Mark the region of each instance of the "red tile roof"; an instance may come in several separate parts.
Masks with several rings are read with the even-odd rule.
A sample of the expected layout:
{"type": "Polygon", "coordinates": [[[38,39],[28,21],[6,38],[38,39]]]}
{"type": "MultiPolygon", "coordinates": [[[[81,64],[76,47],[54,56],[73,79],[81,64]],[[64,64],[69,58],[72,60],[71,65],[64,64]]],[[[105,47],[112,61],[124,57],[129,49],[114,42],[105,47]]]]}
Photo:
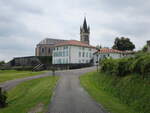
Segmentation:
{"type": "Polygon", "coordinates": [[[70,45],[79,46],[91,48],[96,48],[96,47],[80,42],[82,41],[73,40],[69,40],[67,41],[66,41],[55,44],[55,47],[67,45],[70,45]]]}
{"type": "Polygon", "coordinates": [[[114,49],[104,48],[103,48],[99,50],[95,53],[99,52],[100,53],[119,53],[130,54],[134,54],[136,52],[132,51],[122,51],[114,49]]]}
{"type": "Polygon", "coordinates": [[[113,49],[105,48],[103,48],[99,50],[96,52],[103,53],[123,53],[123,51],[121,51],[113,49]]]}

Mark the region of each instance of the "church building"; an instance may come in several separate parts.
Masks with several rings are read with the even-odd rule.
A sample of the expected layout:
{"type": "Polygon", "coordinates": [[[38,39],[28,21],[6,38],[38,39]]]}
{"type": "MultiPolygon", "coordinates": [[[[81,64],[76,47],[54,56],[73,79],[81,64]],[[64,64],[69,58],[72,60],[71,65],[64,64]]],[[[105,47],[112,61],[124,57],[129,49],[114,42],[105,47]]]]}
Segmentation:
{"type": "MultiPolygon", "coordinates": [[[[40,41],[40,43],[36,45],[35,52],[35,56],[52,56],[53,48],[54,50],[55,45],[62,42],[69,41],[69,40],[56,39],[50,38],[45,38],[44,40],[40,41]]],[[[90,45],[90,28],[87,24],[86,18],[85,16],[83,24],[80,28],[80,40],[79,42],[89,45],[90,45]]]]}

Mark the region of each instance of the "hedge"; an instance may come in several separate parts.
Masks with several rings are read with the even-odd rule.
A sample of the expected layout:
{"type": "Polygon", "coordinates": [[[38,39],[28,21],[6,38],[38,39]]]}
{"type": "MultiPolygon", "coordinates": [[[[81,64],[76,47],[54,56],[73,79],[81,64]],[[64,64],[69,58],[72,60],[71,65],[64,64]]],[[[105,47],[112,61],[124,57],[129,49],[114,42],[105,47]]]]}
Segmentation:
{"type": "Polygon", "coordinates": [[[143,55],[139,54],[141,55],[137,55],[133,58],[129,58],[115,59],[104,59],[101,63],[101,71],[102,71],[111,75],[124,76],[125,76],[131,73],[136,73],[142,75],[143,77],[147,76],[148,78],[150,75],[150,54],[141,54],[143,55]]]}

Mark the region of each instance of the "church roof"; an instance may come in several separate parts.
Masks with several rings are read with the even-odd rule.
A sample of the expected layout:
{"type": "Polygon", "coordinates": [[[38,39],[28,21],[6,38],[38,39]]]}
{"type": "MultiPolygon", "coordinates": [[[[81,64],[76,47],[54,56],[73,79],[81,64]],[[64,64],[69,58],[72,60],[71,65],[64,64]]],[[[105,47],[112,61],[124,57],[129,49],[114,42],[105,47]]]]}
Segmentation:
{"type": "Polygon", "coordinates": [[[96,47],[80,42],[82,41],[73,40],[69,40],[67,41],[66,41],[55,44],[55,47],[59,46],[70,45],[79,46],[91,48],[95,48],[96,47]]]}
{"type": "Polygon", "coordinates": [[[83,25],[80,29],[80,32],[89,32],[90,28],[87,24],[86,17],[84,17],[84,20],[83,25]]]}
{"type": "Polygon", "coordinates": [[[52,45],[63,41],[67,41],[65,40],[59,39],[47,38],[43,39],[45,40],[40,41],[39,45],[40,44],[48,44],[52,45]]]}
{"type": "Polygon", "coordinates": [[[85,30],[86,32],[88,29],[86,20],[86,16],[84,19],[83,27],[85,30]]]}

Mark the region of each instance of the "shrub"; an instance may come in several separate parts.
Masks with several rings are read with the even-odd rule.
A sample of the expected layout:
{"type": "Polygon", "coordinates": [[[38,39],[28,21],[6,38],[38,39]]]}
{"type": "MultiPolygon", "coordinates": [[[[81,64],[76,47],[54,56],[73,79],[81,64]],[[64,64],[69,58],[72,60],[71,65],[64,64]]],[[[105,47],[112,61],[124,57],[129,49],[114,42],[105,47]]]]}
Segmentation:
{"type": "Polygon", "coordinates": [[[134,58],[130,58],[114,59],[106,59],[101,62],[101,71],[105,72],[106,73],[111,75],[124,76],[131,73],[136,73],[142,75],[143,77],[148,76],[149,78],[150,74],[150,54],[137,54],[134,58]]]}
{"type": "Polygon", "coordinates": [[[132,59],[131,58],[127,58],[125,59],[107,59],[102,61],[101,65],[101,69],[102,71],[112,75],[123,76],[124,76],[129,73],[130,73],[130,65],[132,61],[132,59]]]}
{"type": "Polygon", "coordinates": [[[150,75],[150,55],[148,54],[141,56],[136,58],[132,65],[131,64],[131,68],[132,72],[141,74],[141,76],[142,74],[144,78],[144,75],[150,75]]]}
{"type": "Polygon", "coordinates": [[[125,59],[120,59],[118,60],[116,70],[117,68],[116,72],[117,71],[116,75],[120,76],[124,76],[130,73],[131,73],[130,67],[133,61],[133,59],[131,58],[123,58],[125,59]]]}
{"type": "Polygon", "coordinates": [[[115,70],[116,66],[116,61],[118,60],[108,59],[104,59],[103,61],[102,59],[101,66],[101,71],[108,73],[106,74],[111,74],[112,75],[116,73],[116,68],[115,70]]]}
{"type": "Polygon", "coordinates": [[[2,108],[6,106],[7,105],[6,101],[7,97],[6,96],[6,92],[2,91],[2,88],[0,88],[0,108],[2,108]]]}

